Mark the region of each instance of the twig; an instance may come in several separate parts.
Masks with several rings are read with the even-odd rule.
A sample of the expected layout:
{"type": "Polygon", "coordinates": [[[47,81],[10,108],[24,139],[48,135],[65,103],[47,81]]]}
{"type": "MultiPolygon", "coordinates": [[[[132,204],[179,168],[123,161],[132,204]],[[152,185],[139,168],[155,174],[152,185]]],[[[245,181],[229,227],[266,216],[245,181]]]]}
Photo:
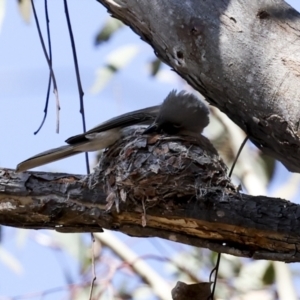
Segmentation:
{"type": "Polygon", "coordinates": [[[231,178],[233,171],[235,167],[237,161],[241,153],[241,152],[249,138],[249,136],[248,137],[247,135],[240,146],[235,158],[231,168],[229,172],[228,176],[231,178]]]}
{"type": "Polygon", "coordinates": [[[95,267],[95,263],[94,250],[95,238],[93,233],[91,231],[90,235],[91,233],[91,239],[92,245],[91,250],[92,268],[93,278],[91,283],[90,288],[89,300],[93,299],[92,298],[94,284],[97,278],[96,276],[95,267]]]}
{"type": "MultiPolygon", "coordinates": [[[[45,14],[46,22],[47,34],[48,46],[49,54],[49,58],[51,66],[52,66],[52,48],[51,43],[50,28],[49,24],[50,22],[48,12],[47,0],[45,0],[44,4],[45,8],[45,14]]],[[[47,116],[49,100],[51,84],[51,71],[49,74],[48,86],[47,90],[45,106],[44,111],[44,116],[42,121],[40,125],[36,131],[34,132],[35,136],[40,130],[43,126],[47,116]]]]}
{"type": "MultiPolygon", "coordinates": [[[[212,276],[215,271],[215,274],[213,286],[212,291],[209,297],[210,300],[213,300],[217,281],[218,274],[221,257],[221,253],[218,253],[217,257],[217,261],[216,265],[210,273],[209,282],[211,282],[212,276]]],[[[241,153],[241,152],[249,138],[247,135],[246,137],[240,146],[236,155],[233,163],[230,169],[228,176],[231,178],[231,177],[237,161],[241,153]]]]}
{"type": "Polygon", "coordinates": [[[217,258],[216,266],[213,269],[210,274],[209,281],[210,282],[212,282],[212,276],[215,271],[215,275],[213,287],[212,291],[209,297],[210,300],[213,300],[214,298],[215,289],[217,280],[218,273],[220,262],[221,257],[221,253],[218,253],[217,258]]]}
{"type": "Polygon", "coordinates": [[[155,271],[147,264],[143,261],[139,259],[137,255],[126,245],[118,239],[111,233],[107,231],[102,232],[94,234],[96,239],[100,240],[103,244],[110,248],[116,255],[129,264],[136,273],[141,277],[143,281],[149,284],[159,299],[164,300],[170,299],[170,287],[163,277],[155,271]]]}
{"type": "MultiPolygon", "coordinates": [[[[70,38],[73,57],[74,63],[78,89],[80,106],[80,111],[82,118],[83,132],[86,132],[86,123],[85,118],[84,103],[83,99],[84,93],[83,91],[81,82],[79,69],[75,43],[70,19],[69,14],[67,0],[64,0],[64,6],[67,24],[70,38]]],[[[93,233],[91,233],[92,247],[91,245],[92,257],[92,262],[93,278],[91,282],[90,289],[89,299],[91,300],[92,299],[94,284],[96,280],[95,264],[94,251],[94,247],[95,239],[93,233]]],[[[89,159],[88,154],[89,153],[85,152],[85,158],[87,174],[90,174],[89,159]]]]}
{"type": "Polygon", "coordinates": [[[51,62],[48,55],[43,38],[39,24],[38,18],[36,12],[33,0],[31,0],[34,16],[37,28],[40,40],[44,54],[49,67],[52,80],[54,88],[53,92],[54,92],[56,99],[56,111],[57,117],[56,132],[59,133],[59,112],[60,108],[58,91],[55,77],[51,62]]]}
{"type": "MultiPolygon", "coordinates": [[[[84,107],[84,103],[83,99],[84,93],[82,87],[79,70],[75,44],[69,14],[68,9],[67,0],[64,0],[64,4],[66,17],[70,38],[72,49],[73,56],[75,69],[77,82],[79,96],[80,104],[80,112],[82,116],[83,132],[86,132],[86,125],[84,107]]],[[[87,174],[90,174],[89,161],[88,154],[86,151],[85,156],[86,164],[87,174]]]]}
{"type": "Polygon", "coordinates": [[[88,284],[84,282],[82,283],[75,284],[75,283],[64,285],[66,286],[59,286],[40,291],[27,293],[27,294],[20,295],[9,297],[0,296],[0,300],[18,300],[31,299],[35,298],[40,297],[41,299],[48,295],[59,292],[67,290],[73,287],[85,287],[86,284],[88,284]]]}

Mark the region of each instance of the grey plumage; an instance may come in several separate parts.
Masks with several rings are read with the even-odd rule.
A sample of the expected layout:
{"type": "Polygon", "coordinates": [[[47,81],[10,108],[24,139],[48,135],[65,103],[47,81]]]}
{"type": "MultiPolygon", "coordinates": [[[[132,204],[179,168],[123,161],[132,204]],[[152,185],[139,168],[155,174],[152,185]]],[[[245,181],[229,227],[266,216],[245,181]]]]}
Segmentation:
{"type": "Polygon", "coordinates": [[[169,93],[169,94],[162,104],[155,120],[151,126],[146,129],[144,133],[159,132],[163,132],[172,135],[178,134],[181,135],[189,135],[196,136],[200,134],[203,130],[209,123],[209,111],[206,105],[201,101],[195,95],[187,93],[184,90],[178,93],[174,90],[169,93]]]}
{"type": "Polygon", "coordinates": [[[122,137],[122,128],[138,124],[148,125],[154,120],[158,113],[160,106],[154,106],[121,115],[108,120],[86,132],[69,138],[65,141],[68,145],[48,150],[38,154],[18,164],[16,170],[17,172],[21,172],[52,162],[71,156],[84,152],[95,151],[107,148],[122,137]]]}
{"type": "Polygon", "coordinates": [[[71,137],[66,140],[67,145],[45,151],[26,160],[17,165],[16,171],[20,172],[84,152],[101,150],[110,146],[125,135],[125,127],[136,125],[150,125],[145,131],[145,133],[162,132],[169,134],[194,135],[199,135],[209,123],[208,110],[204,103],[200,101],[197,97],[184,91],[177,93],[173,89],[161,105],[146,108],[121,115],[108,120],[93,128],[85,133],[71,137]]]}

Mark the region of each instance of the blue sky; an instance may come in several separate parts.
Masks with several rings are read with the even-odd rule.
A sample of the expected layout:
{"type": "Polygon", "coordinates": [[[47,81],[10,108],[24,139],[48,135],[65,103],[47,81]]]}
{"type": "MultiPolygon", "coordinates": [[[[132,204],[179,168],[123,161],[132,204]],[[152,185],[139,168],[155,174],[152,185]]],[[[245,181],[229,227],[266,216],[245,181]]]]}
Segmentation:
{"type": "MultiPolygon", "coordinates": [[[[82,131],[81,120],[75,75],[62,1],[49,1],[49,9],[53,51],[54,68],[58,84],[61,108],[60,115],[60,134],[55,134],[55,103],[53,93],[51,97],[47,121],[38,135],[32,135],[42,120],[49,71],[40,44],[33,20],[27,25],[20,16],[17,5],[17,1],[7,0],[4,20],[0,35],[0,129],[2,142],[0,149],[0,167],[14,168],[21,161],[39,152],[62,145],[65,139],[82,131]]],[[[183,82],[176,80],[169,84],[149,77],[145,65],[154,57],[152,48],[144,43],[129,28],[123,28],[107,45],[95,47],[93,41],[98,30],[108,16],[105,8],[95,1],[71,0],[69,4],[72,25],[75,37],[82,81],[85,94],[84,98],[86,111],[87,129],[115,115],[136,109],[160,103],[172,88],[182,89],[183,82]],[[89,92],[95,79],[95,71],[104,64],[106,56],[117,47],[126,43],[139,45],[139,54],[127,68],[116,75],[108,86],[99,95],[89,92]]],[[[19,260],[23,267],[23,273],[17,274],[0,262],[0,296],[12,296],[66,284],[65,279],[62,273],[57,255],[61,256],[71,270],[72,278],[78,280],[78,266],[75,259],[66,254],[56,254],[46,247],[39,246],[29,235],[21,247],[17,242],[18,231],[11,228],[5,228],[2,247],[6,249],[19,260]]],[[[50,171],[57,171],[85,174],[85,164],[83,155],[44,166],[39,170],[50,171]]],[[[146,253],[156,251],[150,242],[143,243],[136,241],[138,251],[146,253]]],[[[37,10],[42,16],[43,10],[43,1],[35,1],[37,10]]],[[[290,4],[300,11],[300,1],[290,0],[290,4]]],[[[44,299],[57,299],[57,295],[52,295],[44,299]]],[[[41,27],[46,26],[40,17],[41,27]]],[[[170,77],[175,78],[174,73],[170,71],[170,77]]]]}

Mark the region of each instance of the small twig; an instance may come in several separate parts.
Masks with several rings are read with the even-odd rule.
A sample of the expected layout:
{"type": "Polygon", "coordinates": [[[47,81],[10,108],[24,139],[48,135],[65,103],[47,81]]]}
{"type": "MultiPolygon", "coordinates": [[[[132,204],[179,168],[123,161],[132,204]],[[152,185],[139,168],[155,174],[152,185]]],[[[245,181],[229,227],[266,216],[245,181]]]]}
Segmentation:
{"type": "MultiPolygon", "coordinates": [[[[210,273],[209,282],[213,282],[211,281],[213,273],[215,272],[215,274],[213,286],[212,291],[208,299],[211,300],[213,300],[216,286],[219,268],[221,257],[221,253],[218,253],[217,257],[217,261],[216,265],[210,273]]],[[[236,155],[233,163],[230,169],[228,176],[231,178],[231,177],[237,161],[241,153],[241,152],[249,138],[247,135],[246,137],[240,146],[238,151],[236,155]]]]}
{"type": "MultiPolygon", "coordinates": [[[[71,24],[68,9],[67,0],[64,0],[64,6],[67,24],[70,38],[73,57],[76,75],[78,91],[79,95],[80,107],[80,112],[82,117],[83,131],[84,132],[86,132],[86,123],[85,118],[84,103],[83,99],[84,93],[82,87],[80,76],[76,51],[76,48],[71,24]]],[[[94,247],[95,239],[93,233],[91,233],[92,247],[91,245],[92,257],[92,262],[93,278],[90,285],[90,291],[89,298],[90,300],[92,299],[94,284],[96,280],[95,264],[94,251],[94,247]]],[[[89,153],[85,152],[85,157],[87,174],[90,174],[89,159],[88,154],[89,153]]]]}
{"type": "Polygon", "coordinates": [[[71,288],[76,288],[80,287],[85,288],[87,284],[87,282],[83,282],[76,284],[77,283],[68,284],[63,286],[59,286],[40,291],[26,293],[26,294],[19,295],[10,297],[6,297],[0,296],[0,300],[17,300],[34,299],[38,298],[43,299],[48,295],[59,292],[68,290],[71,288]]]}
{"type": "MultiPolygon", "coordinates": [[[[64,5],[66,17],[70,38],[72,49],[73,56],[76,75],[78,89],[80,105],[80,112],[82,116],[83,132],[86,132],[86,123],[85,118],[84,103],[83,99],[84,93],[82,87],[79,70],[75,43],[70,20],[68,9],[67,0],[64,0],[64,5]]],[[[86,164],[87,174],[90,174],[89,161],[88,154],[86,151],[85,156],[86,164]]]]}
{"type": "MultiPolygon", "coordinates": [[[[73,57],[76,75],[78,91],[79,95],[80,109],[81,117],[82,115],[83,132],[86,132],[86,123],[85,118],[84,103],[83,99],[84,93],[83,91],[81,82],[79,69],[75,43],[70,19],[69,15],[68,8],[67,0],[64,0],[64,6],[67,24],[70,38],[73,57]]],[[[92,262],[93,278],[91,282],[89,299],[91,300],[92,299],[94,284],[96,280],[95,264],[94,251],[94,247],[95,239],[93,233],[91,233],[92,244],[91,248],[92,254],[92,262]]],[[[87,174],[90,174],[89,159],[88,154],[89,153],[85,152],[85,158],[87,174]]]]}
{"type": "Polygon", "coordinates": [[[241,153],[241,152],[249,138],[249,136],[246,136],[246,137],[240,146],[235,158],[235,159],[229,172],[228,176],[231,178],[233,171],[235,167],[237,161],[241,153]]]}
{"type": "MultiPolygon", "coordinates": [[[[49,58],[51,66],[52,66],[52,48],[51,43],[50,28],[49,24],[50,22],[48,12],[47,0],[45,0],[44,4],[45,8],[45,16],[46,20],[47,36],[48,44],[49,58]]],[[[43,126],[47,116],[49,100],[51,84],[51,71],[49,74],[48,86],[47,90],[45,106],[44,111],[44,116],[42,121],[40,125],[36,131],[34,132],[35,136],[40,130],[43,126]]]]}
{"type": "MultiPolygon", "coordinates": [[[[145,261],[146,260],[150,259],[163,262],[167,262],[174,265],[177,269],[184,273],[192,280],[190,281],[198,282],[199,280],[197,276],[192,273],[193,272],[184,267],[186,266],[181,265],[176,261],[172,259],[169,257],[164,257],[152,254],[145,254],[147,255],[142,255],[137,257],[134,261],[128,262],[129,261],[124,261],[119,265],[118,269],[120,269],[126,266],[128,266],[132,268],[133,269],[134,264],[139,260],[145,261]]],[[[145,283],[147,283],[146,280],[145,283]]]]}
{"type": "Polygon", "coordinates": [[[94,250],[95,238],[92,232],[90,233],[91,235],[91,239],[92,245],[91,250],[92,268],[93,277],[92,281],[90,285],[90,289],[89,300],[93,299],[92,298],[94,284],[96,280],[97,276],[96,278],[95,263],[94,250]]]}
{"type": "Polygon", "coordinates": [[[99,233],[94,233],[96,239],[100,241],[104,245],[108,247],[112,251],[122,260],[126,263],[131,266],[135,273],[139,275],[141,279],[151,287],[153,291],[156,295],[158,299],[165,300],[170,299],[169,292],[170,294],[170,286],[167,281],[148,264],[144,260],[138,259],[138,256],[125,244],[121,240],[117,238],[111,233],[106,231],[99,233]]]}
{"type": "Polygon", "coordinates": [[[221,257],[221,253],[218,253],[217,258],[216,266],[213,269],[210,274],[209,278],[209,282],[212,282],[212,276],[215,271],[215,273],[214,282],[212,291],[209,297],[210,300],[213,300],[214,298],[215,289],[217,280],[218,273],[220,262],[221,257]]]}
{"type": "Polygon", "coordinates": [[[52,80],[54,88],[54,92],[56,100],[56,111],[57,117],[56,132],[59,133],[59,112],[60,108],[58,91],[57,86],[57,85],[54,73],[52,66],[52,63],[49,58],[45,45],[41,31],[39,24],[38,18],[36,12],[33,0],[31,0],[32,7],[36,24],[40,40],[45,57],[48,64],[52,80]]]}

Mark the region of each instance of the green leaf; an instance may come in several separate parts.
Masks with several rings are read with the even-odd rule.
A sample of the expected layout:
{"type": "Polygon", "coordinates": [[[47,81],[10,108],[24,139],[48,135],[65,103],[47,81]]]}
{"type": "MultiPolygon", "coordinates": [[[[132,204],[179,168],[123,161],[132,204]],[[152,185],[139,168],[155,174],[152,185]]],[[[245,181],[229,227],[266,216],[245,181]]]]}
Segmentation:
{"type": "Polygon", "coordinates": [[[95,39],[95,45],[98,45],[104,42],[107,42],[112,36],[115,33],[121,28],[125,25],[120,21],[111,17],[110,17],[103,26],[98,33],[95,39]]]}
{"type": "Polygon", "coordinates": [[[91,89],[91,93],[95,94],[98,93],[109,83],[113,76],[115,72],[109,66],[105,66],[101,68],[100,67],[97,71],[96,69],[96,78],[94,83],[91,89]]]}
{"type": "Polygon", "coordinates": [[[272,262],[269,262],[269,264],[265,271],[265,273],[263,275],[262,280],[265,285],[270,285],[274,283],[275,279],[275,272],[274,267],[272,262]]]}
{"type": "Polygon", "coordinates": [[[131,61],[137,54],[139,50],[139,46],[134,44],[131,44],[120,47],[112,52],[107,56],[105,65],[96,70],[96,78],[91,90],[92,93],[99,93],[110,81],[115,74],[121,69],[128,65],[131,61]]]}
{"type": "Polygon", "coordinates": [[[161,60],[157,58],[156,58],[151,62],[150,63],[150,72],[151,76],[154,76],[152,77],[156,76],[160,69],[162,64],[161,60]]]}

